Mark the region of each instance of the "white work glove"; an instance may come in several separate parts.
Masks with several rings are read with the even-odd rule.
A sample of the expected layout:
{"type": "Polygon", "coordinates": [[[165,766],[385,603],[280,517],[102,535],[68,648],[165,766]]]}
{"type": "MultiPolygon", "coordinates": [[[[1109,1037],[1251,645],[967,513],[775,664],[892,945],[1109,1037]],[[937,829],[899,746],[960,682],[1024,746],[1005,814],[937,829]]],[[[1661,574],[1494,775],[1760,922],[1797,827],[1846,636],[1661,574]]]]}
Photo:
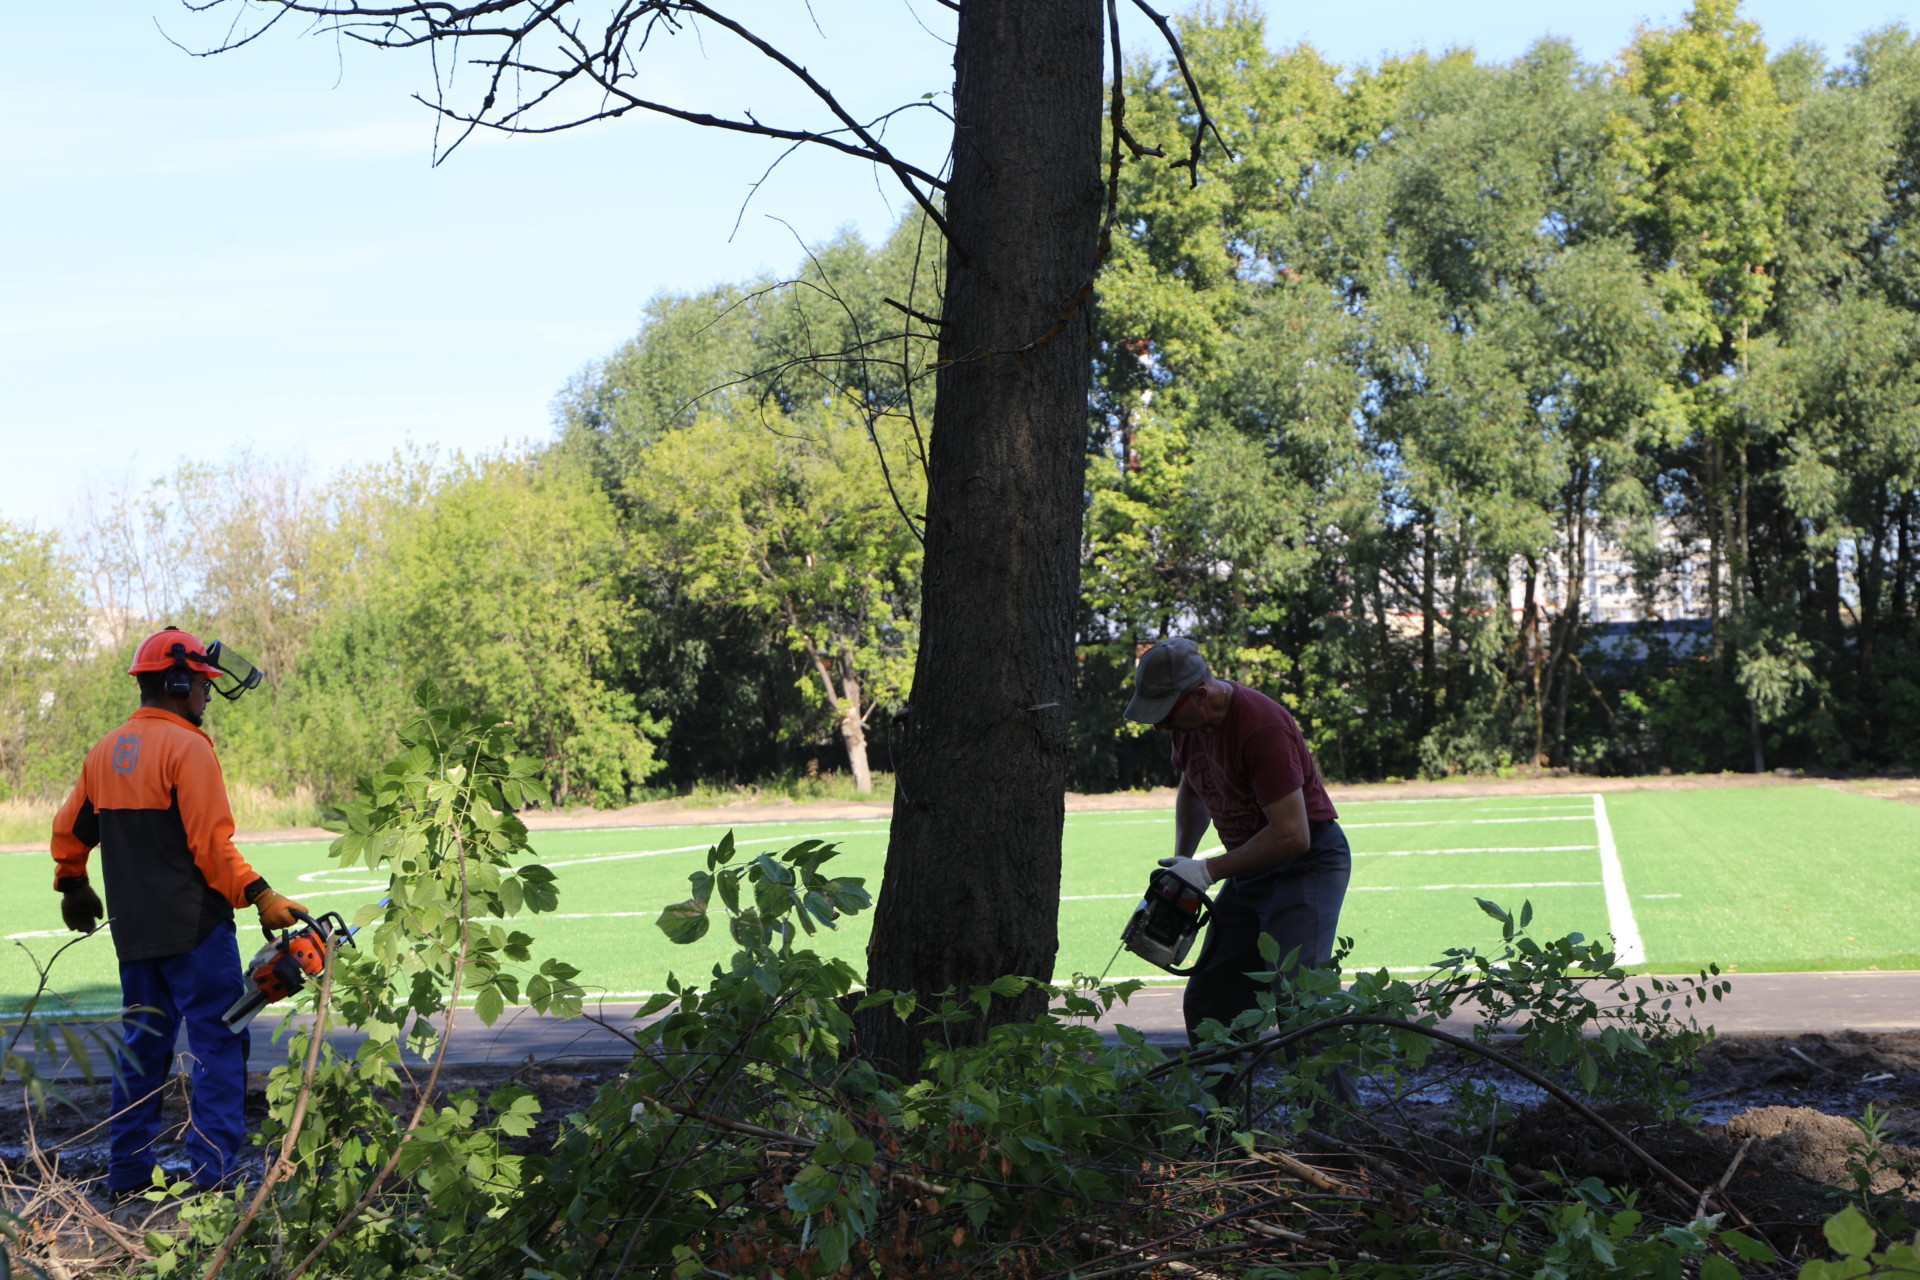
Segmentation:
{"type": "Polygon", "coordinates": [[[1203,892],[1214,882],[1211,870],[1206,862],[1193,858],[1175,857],[1159,859],[1159,866],[1169,868],[1184,882],[1195,889],[1203,892]]]}

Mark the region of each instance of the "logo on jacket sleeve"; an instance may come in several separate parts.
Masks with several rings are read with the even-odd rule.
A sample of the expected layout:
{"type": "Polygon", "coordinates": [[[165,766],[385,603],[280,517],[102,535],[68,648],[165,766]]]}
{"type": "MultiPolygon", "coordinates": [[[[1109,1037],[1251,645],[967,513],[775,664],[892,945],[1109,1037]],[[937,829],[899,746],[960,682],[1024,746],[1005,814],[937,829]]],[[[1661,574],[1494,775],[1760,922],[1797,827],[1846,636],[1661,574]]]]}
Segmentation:
{"type": "Polygon", "coordinates": [[[115,741],[110,758],[111,767],[116,771],[122,773],[130,773],[134,771],[138,761],[141,743],[140,734],[127,734],[120,737],[115,741]]]}

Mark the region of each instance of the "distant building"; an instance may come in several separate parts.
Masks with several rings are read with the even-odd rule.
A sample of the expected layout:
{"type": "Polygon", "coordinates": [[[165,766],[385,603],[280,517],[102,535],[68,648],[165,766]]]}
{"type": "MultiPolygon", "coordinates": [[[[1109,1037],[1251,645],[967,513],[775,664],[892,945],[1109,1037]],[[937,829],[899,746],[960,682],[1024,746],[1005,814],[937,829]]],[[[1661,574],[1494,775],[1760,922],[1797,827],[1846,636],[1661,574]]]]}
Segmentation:
{"type": "MultiPolygon", "coordinates": [[[[1682,538],[1670,521],[1659,522],[1659,569],[1648,582],[1639,578],[1627,550],[1603,534],[1588,533],[1583,550],[1586,570],[1579,594],[1585,647],[1604,663],[1638,665],[1659,657],[1669,660],[1704,651],[1711,641],[1708,586],[1709,564],[1704,549],[1682,538]]],[[[1569,594],[1564,572],[1564,553],[1543,558],[1535,588],[1536,601],[1544,621],[1564,611],[1569,594]]],[[[1524,613],[1525,576],[1514,572],[1509,580],[1509,603],[1516,623],[1524,613]]]]}
{"type": "MultiPolygon", "coordinates": [[[[1668,660],[1703,651],[1710,642],[1712,630],[1707,589],[1708,565],[1704,549],[1687,542],[1669,522],[1661,521],[1659,571],[1648,584],[1636,577],[1634,563],[1624,547],[1601,534],[1587,534],[1580,597],[1584,647],[1606,663],[1640,664],[1651,660],[1661,648],[1668,660]]],[[[1543,631],[1565,608],[1569,595],[1563,545],[1539,560],[1533,595],[1543,631]]],[[[1509,569],[1507,591],[1511,620],[1518,626],[1525,617],[1526,579],[1518,565],[1509,569]]],[[[1420,635],[1424,623],[1415,601],[1413,607],[1393,612],[1388,623],[1396,635],[1409,639],[1420,635]]],[[[1452,598],[1452,580],[1444,577],[1435,585],[1435,599],[1443,605],[1452,598]]]]}

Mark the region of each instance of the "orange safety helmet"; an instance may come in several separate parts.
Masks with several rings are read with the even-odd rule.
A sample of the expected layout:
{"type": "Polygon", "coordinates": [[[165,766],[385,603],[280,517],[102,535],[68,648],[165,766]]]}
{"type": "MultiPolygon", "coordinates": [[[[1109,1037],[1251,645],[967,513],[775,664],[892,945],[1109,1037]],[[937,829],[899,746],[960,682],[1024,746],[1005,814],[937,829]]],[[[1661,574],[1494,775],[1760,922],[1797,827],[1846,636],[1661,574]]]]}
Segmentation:
{"type": "Polygon", "coordinates": [[[169,625],[146,639],[137,647],[128,675],[169,670],[182,663],[191,670],[216,678],[225,673],[211,663],[203,645],[195,636],[169,625]]]}

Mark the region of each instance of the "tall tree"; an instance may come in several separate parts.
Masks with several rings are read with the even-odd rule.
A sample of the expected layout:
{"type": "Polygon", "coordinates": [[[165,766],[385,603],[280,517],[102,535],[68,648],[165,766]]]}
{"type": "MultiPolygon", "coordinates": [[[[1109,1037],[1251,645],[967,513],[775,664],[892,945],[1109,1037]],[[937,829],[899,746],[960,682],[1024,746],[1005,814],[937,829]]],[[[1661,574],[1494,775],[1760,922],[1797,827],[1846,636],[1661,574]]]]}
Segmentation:
{"type": "MultiPolygon", "coordinates": [[[[34,748],[44,720],[72,715],[69,707],[55,704],[69,669],[86,657],[87,620],[77,570],[64,554],[56,535],[0,519],[0,634],[10,657],[0,675],[0,796],[20,786],[43,783],[48,771],[35,768],[34,748]]],[[[71,762],[62,759],[51,771],[55,776],[71,762]]]]}
{"type": "MultiPolygon", "coordinates": [[[[572,0],[507,0],[464,8],[411,0],[372,11],[345,0],[268,0],[269,21],[295,14],[388,49],[460,44],[459,64],[482,68],[479,102],[440,106],[453,119],[510,130],[544,130],[637,111],[837,150],[877,165],[900,182],[945,238],[944,293],[936,316],[910,299],[898,300],[938,322],[938,390],[929,445],[922,630],[886,872],[869,959],[872,984],[933,992],[1010,972],[1049,977],[1055,950],[1060,841],[1067,760],[1088,363],[1088,305],[1101,234],[1100,118],[1103,45],[1119,24],[1113,0],[962,0],[954,29],[953,139],[947,164],[919,165],[893,151],[805,68],[721,7],[696,0],[629,0],[591,18],[572,0]],[[709,115],[647,96],[644,81],[667,38],[691,23],[738,39],[802,85],[828,122],[808,129],[709,115]]],[[[919,1032],[876,1021],[866,1028],[871,1050],[885,1059],[916,1058],[919,1032]]],[[[253,28],[227,40],[233,48],[257,35],[253,28]]]]}
{"type": "MultiPolygon", "coordinates": [[[[756,614],[806,660],[802,680],[841,736],[858,793],[873,791],[866,736],[875,711],[903,702],[912,662],[920,546],[900,517],[865,429],[828,411],[801,416],[706,418],[664,436],[646,449],[626,484],[636,544],[633,552],[653,571],[674,575],[690,601],[733,606],[756,614]]],[[[898,497],[917,512],[923,504],[916,471],[899,477],[909,488],[898,497]]]]}
{"type": "MultiPolygon", "coordinates": [[[[1753,425],[1733,399],[1733,379],[1746,372],[1753,341],[1768,315],[1785,224],[1789,157],[1789,112],[1769,67],[1759,25],[1738,15],[1738,0],[1697,0],[1678,28],[1642,31],[1627,51],[1624,81],[1642,110],[1619,118],[1619,155],[1631,179],[1626,198],[1641,252],[1662,281],[1685,342],[1692,434],[1684,464],[1698,493],[1708,555],[1707,584],[1717,668],[1724,652],[1723,609],[1737,645],[1747,641],[1752,490],[1749,450],[1753,425]]],[[[1758,707],[1749,696],[1753,768],[1764,768],[1758,707]]]]}

